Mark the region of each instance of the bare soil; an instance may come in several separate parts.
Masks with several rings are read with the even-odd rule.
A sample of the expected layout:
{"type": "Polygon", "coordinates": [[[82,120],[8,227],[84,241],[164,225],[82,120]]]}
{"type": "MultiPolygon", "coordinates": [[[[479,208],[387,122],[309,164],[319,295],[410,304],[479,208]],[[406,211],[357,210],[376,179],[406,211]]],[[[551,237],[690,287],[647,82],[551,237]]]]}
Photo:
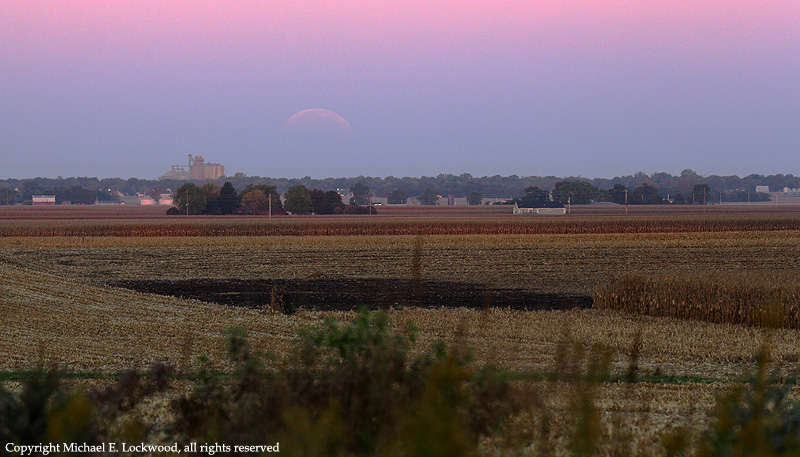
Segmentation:
{"type": "Polygon", "coordinates": [[[508,308],[516,310],[560,310],[576,308],[591,308],[592,296],[540,293],[517,289],[493,289],[477,284],[437,281],[418,281],[390,278],[377,279],[315,279],[311,280],[265,279],[255,280],[215,279],[165,280],[130,280],[109,282],[110,285],[148,293],[193,299],[222,305],[260,309],[269,307],[289,313],[299,310],[338,311],[354,310],[363,307],[371,309],[383,309],[397,307],[444,308],[508,308]]]}

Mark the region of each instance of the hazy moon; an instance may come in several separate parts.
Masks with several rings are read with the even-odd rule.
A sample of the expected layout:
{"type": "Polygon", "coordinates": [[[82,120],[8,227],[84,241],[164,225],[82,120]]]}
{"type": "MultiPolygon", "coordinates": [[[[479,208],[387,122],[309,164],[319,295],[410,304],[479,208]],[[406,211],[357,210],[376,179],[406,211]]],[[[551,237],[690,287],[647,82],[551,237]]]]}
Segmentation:
{"type": "Polygon", "coordinates": [[[340,115],[330,110],[314,108],[301,111],[291,116],[283,125],[281,131],[286,135],[296,140],[305,139],[309,139],[339,141],[349,141],[352,137],[352,130],[348,122],[340,115]]]}

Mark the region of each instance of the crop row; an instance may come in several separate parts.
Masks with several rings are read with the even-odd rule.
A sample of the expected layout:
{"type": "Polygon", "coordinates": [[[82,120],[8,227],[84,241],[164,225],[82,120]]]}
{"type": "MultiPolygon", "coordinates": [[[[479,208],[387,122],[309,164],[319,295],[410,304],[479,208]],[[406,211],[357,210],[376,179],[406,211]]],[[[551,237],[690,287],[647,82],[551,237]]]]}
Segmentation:
{"type": "Polygon", "coordinates": [[[206,219],[155,221],[0,221],[0,237],[118,236],[124,237],[189,236],[291,236],[440,235],[588,234],[625,233],[671,233],[800,230],[800,215],[788,214],[734,215],[705,215],[634,217],[551,217],[451,218],[368,218],[340,219],[305,218],[272,220],[266,219],[206,219]]]}

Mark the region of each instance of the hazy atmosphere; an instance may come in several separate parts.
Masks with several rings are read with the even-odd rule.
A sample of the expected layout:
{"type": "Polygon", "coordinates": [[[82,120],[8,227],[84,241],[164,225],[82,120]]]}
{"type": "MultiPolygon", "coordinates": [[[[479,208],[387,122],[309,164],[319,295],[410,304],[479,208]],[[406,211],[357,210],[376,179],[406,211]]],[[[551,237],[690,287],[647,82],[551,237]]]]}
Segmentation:
{"type": "Polygon", "coordinates": [[[374,176],[413,176],[452,173],[610,177],[639,171],[677,173],[689,167],[701,174],[797,173],[797,154],[800,148],[800,2],[766,0],[642,1],[381,1],[289,1],[193,2],[9,1],[0,2],[0,178],[45,176],[158,177],[192,153],[223,164],[227,173],[281,177],[374,176]],[[327,109],[336,116],[292,116],[309,109],[327,109]]]}

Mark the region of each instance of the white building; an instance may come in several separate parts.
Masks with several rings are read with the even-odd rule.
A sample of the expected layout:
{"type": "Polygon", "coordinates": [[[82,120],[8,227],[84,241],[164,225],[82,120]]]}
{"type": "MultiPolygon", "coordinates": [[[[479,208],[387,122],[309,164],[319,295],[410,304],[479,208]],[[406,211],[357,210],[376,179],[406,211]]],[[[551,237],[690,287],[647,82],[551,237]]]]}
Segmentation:
{"type": "Polygon", "coordinates": [[[56,195],[32,195],[32,205],[56,205],[56,195]]]}
{"type": "Polygon", "coordinates": [[[566,214],[566,208],[562,207],[536,207],[523,204],[524,205],[519,205],[519,203],[515,203],[513,210],[513,214],[524,214],[547,215],[562,215],[566,214]]]}
{"type": "Polygon", "coordinates": [[[158,201],[158,205],[169,205],[169,206],[173,205],[173,198],[172,194],[166,193],[164,194],[160,194],[159,197],[158,201]]]}

